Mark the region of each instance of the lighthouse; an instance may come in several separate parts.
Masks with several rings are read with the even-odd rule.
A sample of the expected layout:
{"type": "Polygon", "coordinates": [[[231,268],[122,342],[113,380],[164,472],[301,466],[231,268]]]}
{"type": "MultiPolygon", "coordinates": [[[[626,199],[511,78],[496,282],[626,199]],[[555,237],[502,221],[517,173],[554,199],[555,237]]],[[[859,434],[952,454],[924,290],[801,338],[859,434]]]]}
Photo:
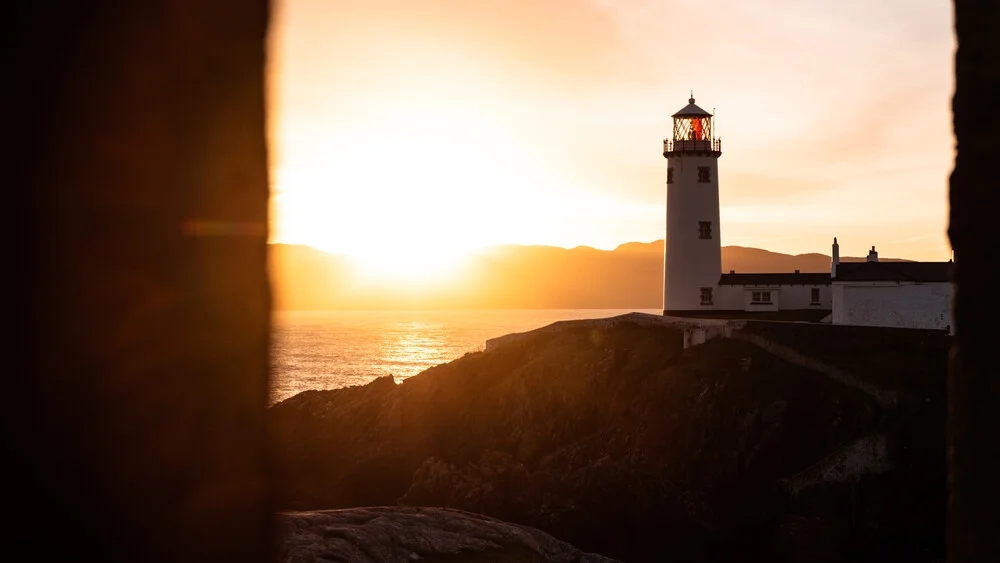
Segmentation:
{"type": "MultiPolygon", "coordinates": [[[[834,238],[829,272],[735,272],[722,273],[718,160],[721,155],[721,143],[716,134],[714,116],[697,105],[692,93],[687,105],[672,115],[672,136],[663,140],[663,156],[667,160],[666,235],[664,250],[663,314],[669,316],[728,318],[775,318],[776,314],[784,320],[953,331],[952,298],[953,262],[880,262],[875,246],[871,247],[865,262],[841,262],[838,239],[834,238]]],[[[703,332],[707,324],[688,321],[684,326],[695,325],[703,332]]]]}
{"type": "Polygon", "coordinates": [[[714,116],[695,104],[693,93],[687,105],[672,115],[673,129],[671,138],[664,140],[663,155],[667,160],[667,176],[666,235],[664,253],[664,292],[663,307],[664,315],[689,315],[716,309],[721,270],[720,222],[718,176],[718,159],[721,154],[721,141],[714,136],[714,116]]]}

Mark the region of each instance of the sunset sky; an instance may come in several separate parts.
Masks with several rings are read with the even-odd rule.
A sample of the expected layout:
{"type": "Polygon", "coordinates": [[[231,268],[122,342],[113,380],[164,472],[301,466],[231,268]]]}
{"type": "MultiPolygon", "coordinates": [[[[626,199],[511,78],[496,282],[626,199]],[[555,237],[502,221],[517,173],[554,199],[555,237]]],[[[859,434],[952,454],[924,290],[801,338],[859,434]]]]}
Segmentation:
{"type": "Polygon", "coordinates": [[[751,246],[785,253],[828,252],[836,235],[843,255],[861,256],[874,244],[882,256],[947,261],[947,180],[953,156],[950,108],[953,44],[951,3],[941,0],[761,0],[755,1],[623,0],[275,0],[272,18],[268,69],[272,184],[272,242],[304,243],[327,251],[423,262],[447,259],[483,245],[506,243],[613,248],[624,242],[662,240],[665,229],[665,168],[661,140],[670,133],[670,115],[685,105],[691,89],[700,106],[716,113],[723,151],[719,164],[723,245],[751,246]]]}

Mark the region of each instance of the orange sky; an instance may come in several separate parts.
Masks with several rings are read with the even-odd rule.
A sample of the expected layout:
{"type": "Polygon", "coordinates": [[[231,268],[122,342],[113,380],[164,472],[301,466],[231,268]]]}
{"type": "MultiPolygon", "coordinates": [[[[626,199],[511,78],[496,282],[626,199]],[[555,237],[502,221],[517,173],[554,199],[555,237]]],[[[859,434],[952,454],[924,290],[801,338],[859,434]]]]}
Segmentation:
{"type": "Polygon", "coordinates": [[[700,106],[717,112],[717,130],[724,142],[720,166],[722,245],[752,246],[785,253],[826,252],[837,235],[843,255],[861,256],[874,244],[882,256],[947,261],[947,180],[953,154],[950,114],[953,45],[951,4],[938,0],[776,0],[716,2],[681,0],[275,0],[269,54],[269,102],[273,193],[272,241],[309,244],[326,250],[428,262],[445,261],[463,250],[496,242],[613,248],[622,242],[661,240],[665,229],[665,169],[661,141],[670,131],[670,114],[684,106],[691,88],[700,106]]]}

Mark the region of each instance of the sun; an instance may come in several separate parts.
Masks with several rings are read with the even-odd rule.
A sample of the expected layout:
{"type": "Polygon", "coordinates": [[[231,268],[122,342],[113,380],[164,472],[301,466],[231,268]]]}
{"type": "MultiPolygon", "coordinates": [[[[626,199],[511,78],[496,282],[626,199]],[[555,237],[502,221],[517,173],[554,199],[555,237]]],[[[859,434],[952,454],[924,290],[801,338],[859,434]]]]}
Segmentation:
{"type": "Polygon", "coordinates": [[[401,252],[397,249],[373,248],[368,251],[349,254],[348,259],[361,283],[368,285],[385,285],[418,289],[448,286],[461,283],[465,277],[468,253],[460,250],[452,249],[424,249],[419,252],[401,252]]]}
{"type": "Polygon", "coordinates": [[[371,283],[394,283],[403,286],[457,279],[466,268],[469,255],[486,246],[537,239],[554,228],[551,209],[563,205],[566,198],[552,195],[556,175],[548,144],[536,134],[531,120],[511,118],[524,110],[511,85],[480,60],[457,49],[425,45],[423,58],[435,64],[421,66],[422,72],[396,75],[382,68],[378,76],[395,77],[403,87],[367,89],[368,96],[340,98],[309,107],[308,113],[275,114],[274,145],[278,148],[272,159],[272,241],[301,243],[348,257],[360,278],[371,283]]]}
{"type": "Polygon", "coordinates": [[[506,195],[517,192],[518,183],[504,157],[517,143],[498,126],[487,125],[475,111],[425,107],[420,111],[404,112],[315,143],[325,147],[320,158],[283,165],[276,173],[272,212],[278,218],[276,239],[300,241],[325,251],[347,255],[360,277],[371,282],[407,284],[437,282],[457,276],[470,252],[499,240],[510,228],[520,198],[508,199],[506,195]]]}

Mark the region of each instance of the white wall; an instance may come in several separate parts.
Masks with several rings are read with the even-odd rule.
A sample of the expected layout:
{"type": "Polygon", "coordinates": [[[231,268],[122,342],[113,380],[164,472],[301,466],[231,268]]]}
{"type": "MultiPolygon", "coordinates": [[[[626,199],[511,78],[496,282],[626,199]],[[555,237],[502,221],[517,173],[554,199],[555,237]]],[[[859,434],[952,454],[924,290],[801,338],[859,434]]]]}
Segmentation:
{"type": "Polygon", "coordinates": [[[744,301],[743,286],[719,285],[716,290],[718,297],[715,301],[717,310],[739,311],[744,309],[744,301]]]}
{"type": "Polygon", "coordinates": [[[720,298],[716,299],[716,308],[720,310],[766,311],[813,309],[826,310],[832,309],[832,292],[830,285],[740,285],[738,286],[720,286],[718,293],[720,298]],[[772,291],[772,305],[752,304],[752,291],[772,291]],[[818,288],[820,292],[820,304],[812,305],[811,294],[812,288],[818,288]]]}
{"type": "Polygon", "coordinates": [[[718,158],[713,156],[699,156],[680,154],[668,157],[668,167],[673,168],[673,182],[667,185],[667,219],[664,266],[664,310],[669,311],[686,311],[723,309],[719,305],[719,280],[721,273],[721,229],[719,209],[718,158]],[[701,306],[700,290],[703,286],[713,288],[713,306],[701,306]],[[709,240],[699,238],[699,221],[709,221],[712,225],[712,236],[709,240]],[[710,167],[710,182],[698,182],[698,167],[710,167]]]}
{"type": "Polygon", "coordinates": [[[845,321],[847,308],[845,305],[844,291],[845,287],[843,283],[832,283],[831,288],[833,305],[831,315],[831,322],[834,324],[847,324],[845,321]]]}
{"type": "Polygon", "coordinates": [[[743,307],[745,311],[757,312],[770,311],[777,311],[780,309],[782,290],[779,286],[758,287],[744,286],[744,292],[743,307]],[[770,292],[770,299],[769,303],[760,303],[754,304],[752,297],[754,292],[770,292]]]}
{"type": "Polygon", "coordinates": [[[833,300],[832,323],[837,324],[910,328],[945,329],[953,326],[951,306],[953,288],[950,282],[929,283],[841,282],[833,284],[833,300]]]}
{"type": "Polygon", "coordinates": [[[782,300],[781,310],[822,309],[830,310],[832,307],[832,294],[830,285],[793,285],[791,286],[781,286],[782,300]],[[819,305],[813,305],[811,299],[811,292],[813,288],[819,288],[819,305]]]}

